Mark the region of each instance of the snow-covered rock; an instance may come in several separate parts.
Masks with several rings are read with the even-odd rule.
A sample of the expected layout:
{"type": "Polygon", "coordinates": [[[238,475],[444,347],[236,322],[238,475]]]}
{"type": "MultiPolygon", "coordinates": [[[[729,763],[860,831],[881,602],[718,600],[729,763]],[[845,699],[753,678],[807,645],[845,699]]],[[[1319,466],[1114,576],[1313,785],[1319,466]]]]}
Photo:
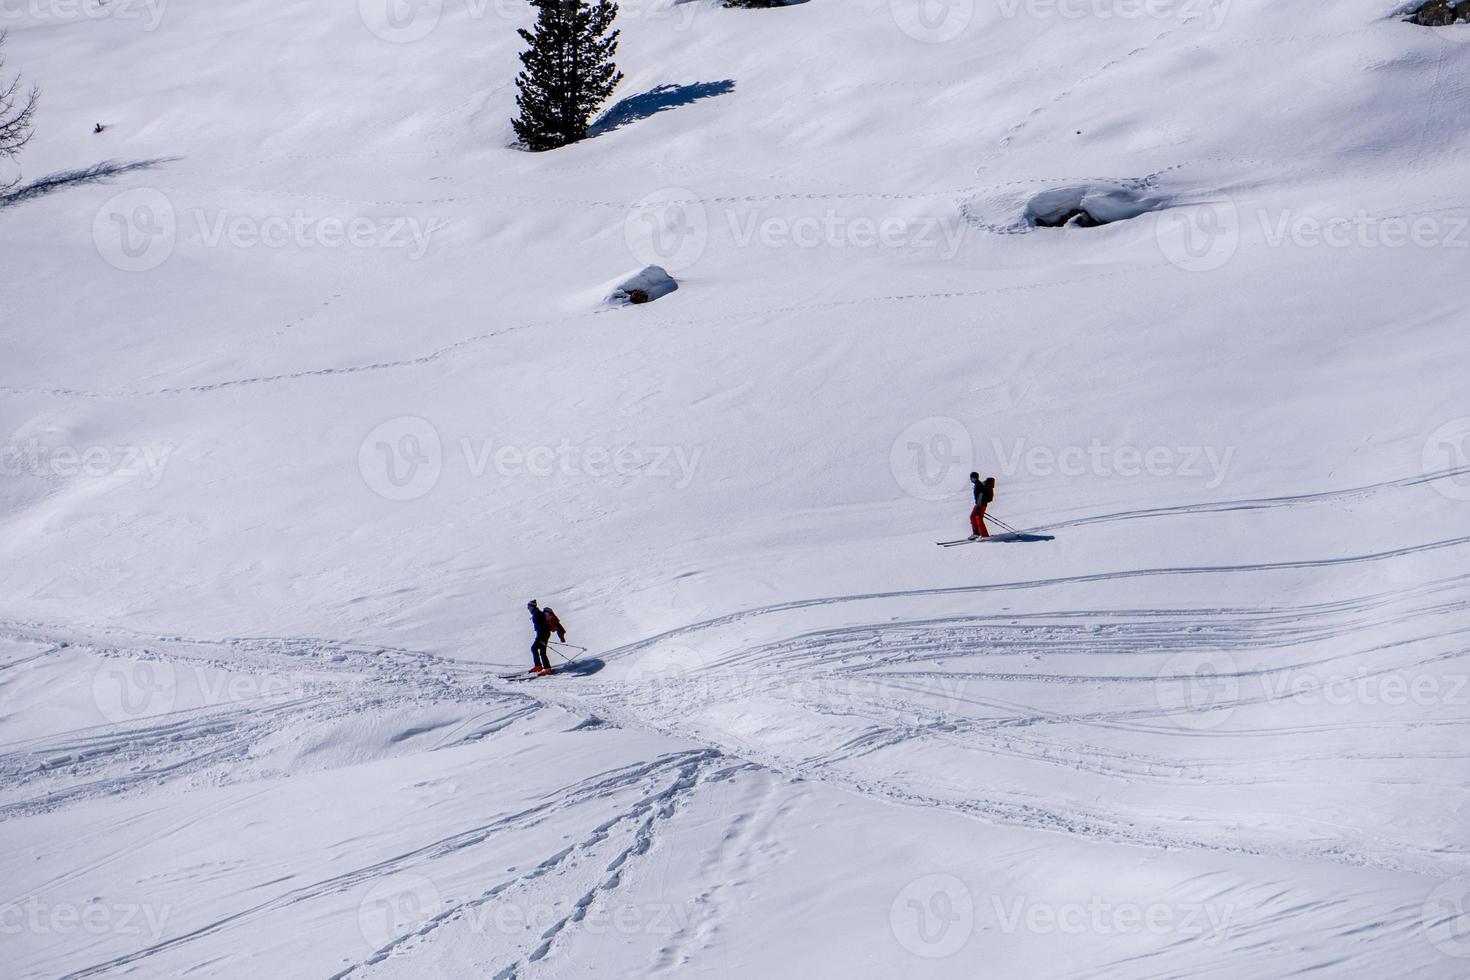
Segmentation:
{"type": "Polygon", "coordinates": [[[624,278],[612,285],[606,296],[606,302],[611,305],[640,305],[657,300],[677,290],[679,286],[676,280],[661,266],[650,265],[624,278]]]}

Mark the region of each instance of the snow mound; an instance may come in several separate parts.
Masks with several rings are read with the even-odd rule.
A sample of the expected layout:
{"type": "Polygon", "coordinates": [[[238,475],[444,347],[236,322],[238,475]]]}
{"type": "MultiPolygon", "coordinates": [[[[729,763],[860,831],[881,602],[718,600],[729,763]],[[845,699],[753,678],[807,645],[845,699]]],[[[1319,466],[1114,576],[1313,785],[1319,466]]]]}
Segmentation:
{"type": "Polygon", "coordinates": [[[961,205],[961,213],[967,221],[995,234],[1020,234],[1043,228],[1070,227],[1095,227],[1138,217],[1171,206],[1170,198],[1154,189],[1150,179],[1107,182],[1087,181],[1055,187],[1038,192],[1033,189],[1010,188],[975,198],[961,205]]]}
{"type": "Polygon", "coordinates": [[[639,305],[657,300],[679,289],[678,284],[663,267],[651,265],[613,284],[606,296],[605,303],[614,306],[639,305]]]}

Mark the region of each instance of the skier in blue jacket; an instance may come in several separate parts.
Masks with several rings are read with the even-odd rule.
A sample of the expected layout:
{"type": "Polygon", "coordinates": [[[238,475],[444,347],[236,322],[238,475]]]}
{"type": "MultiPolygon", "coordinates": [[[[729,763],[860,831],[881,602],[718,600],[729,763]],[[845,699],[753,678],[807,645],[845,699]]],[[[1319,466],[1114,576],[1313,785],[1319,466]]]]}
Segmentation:
{"type": "Polygon", "coordinates": [[[532,646],[533,666],[530,672],[543,676],[554,673],[548,657],[547,648],[552,633],[556,633],[561,643],[566,643],[566,632],[552,608],[541,609],[536,600],[532,599],[527,604],[535,635],[532,646]]]}

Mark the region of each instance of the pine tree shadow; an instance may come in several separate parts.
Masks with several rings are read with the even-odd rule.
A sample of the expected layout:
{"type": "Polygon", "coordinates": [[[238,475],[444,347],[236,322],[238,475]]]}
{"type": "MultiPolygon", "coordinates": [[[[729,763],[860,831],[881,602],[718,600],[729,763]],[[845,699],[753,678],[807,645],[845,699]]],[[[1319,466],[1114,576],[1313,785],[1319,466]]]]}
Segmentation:
{"type": "Polygon", "coordinates": [[[610,108],[589,127],[589,136],[596,137],[665,111],[691,104],[704,99],[727,94],[735,89],[735,80],[728,79],[719,81],[680,85],[669,84],[657,86],[645,92],[624,98],[610,108]]]}
{"type": "Polygon", "coordinates": [[[157,167],[181,158],[174,157],[134,161],[125,163],[107,161],[85,168],[57,172],[20,186],[0,195],[0,208],[8,207],[70,187],[105,182],[116,176],[157,167]]]}

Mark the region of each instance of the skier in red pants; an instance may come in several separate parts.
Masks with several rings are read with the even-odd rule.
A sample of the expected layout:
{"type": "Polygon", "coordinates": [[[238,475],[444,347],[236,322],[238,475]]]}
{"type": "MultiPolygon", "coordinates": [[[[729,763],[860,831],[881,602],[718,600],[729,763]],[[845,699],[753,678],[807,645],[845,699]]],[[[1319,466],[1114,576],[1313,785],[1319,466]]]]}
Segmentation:
{"type": "Polygon", "coordinates": [[[970,476],[972,484],[975,504],[970,517],[972,531],[971,540],[990,537],[984,519],[987,507],[994,500],[995,490],[995,478],[991,477],[982,481],[978,473],[972,472],[970,476]]]}

